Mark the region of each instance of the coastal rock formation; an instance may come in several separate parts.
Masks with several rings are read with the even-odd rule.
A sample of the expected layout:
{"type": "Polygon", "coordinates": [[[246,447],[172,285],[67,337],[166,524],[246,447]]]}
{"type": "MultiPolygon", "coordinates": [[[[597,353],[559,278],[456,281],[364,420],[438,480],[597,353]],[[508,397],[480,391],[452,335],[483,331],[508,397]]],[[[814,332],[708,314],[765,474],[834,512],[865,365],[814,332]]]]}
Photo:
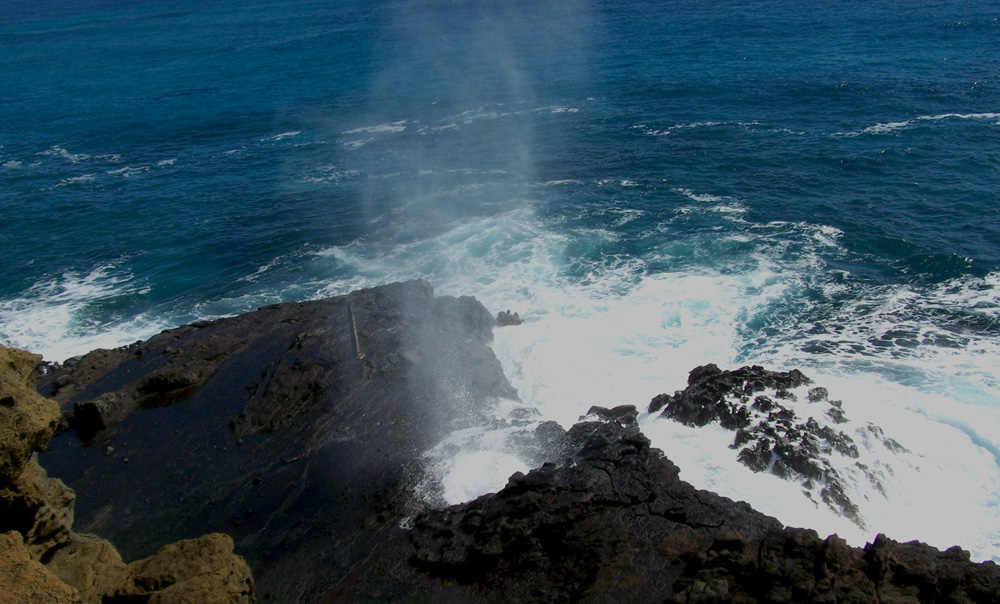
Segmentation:
{"type": "Polygon", "coordinates": [[[77,591],[62,581],[39,562],[31,557],[24,545],[23,537],[16,530],[0,534],[0,601],[6,603],[73,604],[79,600],[77,591]]]}
{"type": "Polygon", "coordinates": [[[447,509],[426,511],[415,519],[411,531],[397,531],[362,565],[326,595],[324,602],[397,602],[504,603],[509,601],[604,603],[678,602],[683,603],[796,603],[851,602],[859,603],[996,602],[1000,600],[1000,567],[992,563],[972,564],[967,553],[956,547],[943,552],[918,542],[900,544],[881,535],[865,548],[852,548],[835,535],[823,540],[812,530],[782,527],[778,521],[754,511],[749,505],[695,489],[680,479],[677,467],[649,444],[636,425],[636,408],[630,406],[594,410],[563,435],[566,454],[558,463],[546,464],[526,474],[516,473],[501,491],[447,509]]]}
{"type": "MultiPolygon", "coordinates": [[[[713,422],[736,433],[731,448],[738,450],[737,459],[755,472],[769,472],[785,479],[799,481],[810,496],[864,528],[858,507],[848,496],[844,477],[830,460],[835,454],[853,460],[851,470],[864,476],[865,482],[881,490],[880,476],[859,460],[859,449],[853,438],[838,427],[848,422],[840,401],[829,399],[826,388],[815,387],[797,395],[794,391],[812,384],[812,380],[796,369],[787,372],[769,371],[757,365],[724,372],[712,363],[691,370],[686,388],[671,395],[662,394],[652,399],[648,411],[697,428],[713,422]],[[807,417],[791,407],[805,397],[807,417]]],[[[889,453],[904,451],[903,446],[882,434],[881,428],[868,424],[859,429],[867,440],[881,443],[889,453]]]]}
{"type": "Polygon", "coordinates": [[[253,581],[246,563],[233,553],[232,539],[223,535],[208,535],[191,543],[183,542],[167,546],[153,557],[126,565],[109,541],[93,536],[73,532],[75,493],[59,480],[48,476],[37,460],[37,453],[44,450],[59,421],[58,403],[40,396],[32,387],[41,358],[26,352],[0,347],[0,442],[4,462],[0,463],[0,602],[28,603],[129,602],[244,604],[253,600],[253,581]]]}
{"type": "Polygon", "coordinates": [[[501,311],[497,314],[496,323],[498,327],[514,326],[523,324],[523,321],[517,312],[513,312],[509,310],[501,311]]]}
{"type": "Polygon", "coordinates": [[[253,568],[259,597],[283,602],[312,601],[368,556],[386,528],[394,526],[417,505],[411,487],[423,478],[420,456],[453,430],[489,422],[494,402],[517,397],[489,346],[495,318],[473,297],[436,297],[429,283],[417,281],[385,286],[326,300],[270,306],[241,316],[182,327],[116,351],[97,351],[49,371],[40,381],[41,390],[59,399],[80,440],[71,431],[57,436],[43,462],[78,490],[78,524],[115,542],[126,557],[149,556],[165,543],[217,531],[230,534],[253,568]]]}
{"type": "MultiPolygon", "coordinates": [[[[259,600],[287,602],[743,602],[1000,602],[1000,566],[970,563],[967,552],[879,538],[864,548],[852,548],[835,536],[823,539],[812,531],[785,527],[747,505],[685,484],[677,467],[640,432],[636,407],[594,408],[570,429],[537,420],[527,408],[516,421],[492,416],[495,403],[517,398],[488,345],[496,319],[472,298],[435,297],[428,283],[410,282],[366,290],[328,300],[268,307],[247,315],[179,328],[117,351],[99,351],[51,370],[38,381],[42,392],[54,392],[81,438],[69,431],[56,436],[42,464],[78,490],[77,524],[111,537],[129,557],[150,556],[168,542],[217,531],[229,533],[254,570],[259,600]],[[515,428],[539,467],[512,476],[502,490],[456,506],[432,508],[413,491],[427,478],[422,456],[457,429],[497,424],[515,428]]],[[[724,421],[738,431],[753,428],[751,407],[764,390],[787,391],[808,382],[800,373],[773,374],[757,367],[732,375],[711,367],[694,371],[689,396],[663,397],[661,408],[687,409],[699,422],[724,421]]],[[[165,565],[125,566],[98,543],[71,537],[69,546],[52,556],[51,566],[89,586],[99,574],[71,561],[73,551],[84,551],[133,588],[168,587],[145,575],[165,565]]],[[[780,416],[782,430],[809,430],[808,421],[780,416]]],[[[195,548],[225,553],[231,546],[213,537],[195,548]]],[[[208,565],[212,576],[233,576],[224,565],[208,565]]],[[[817,409],[838,408],[815,391],[817,409]]],[[[760,438],[791,438],[762,428],[760,438]]]]}

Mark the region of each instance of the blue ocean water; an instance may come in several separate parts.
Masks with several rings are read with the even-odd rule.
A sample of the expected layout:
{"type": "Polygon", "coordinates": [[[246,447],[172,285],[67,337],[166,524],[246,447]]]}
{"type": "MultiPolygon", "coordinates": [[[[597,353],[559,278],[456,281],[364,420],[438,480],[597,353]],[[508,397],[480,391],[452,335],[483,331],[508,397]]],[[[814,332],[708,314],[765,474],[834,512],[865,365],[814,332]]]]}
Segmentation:
{"type": "MultiPolygon", "coordinates": [[[[867,527],[848,524],[802,496],[796,484],[753,474],[733,462],[727,435],[644,417],[644,427],[693,483],[751,503],[783,520],[863,542],[877,530],[946,547],[958,542],[978,559],[1000,559],[1000,60],[1000,7],[989,1],[607,2],[346,1],[38,0],[0,3],[0,339],[59,361],[96,348],[121,345],[183,323],[249,311],[265,304],[333,295],[398,279],[425,277],[443,294],[474,294],[492,310],[515,309],[526,325],[498,331],[494,348],[525,402],[567,425],[593,405],[636,404],[683,387],[688,370],[701,363],[800,368],[831,390],[858,424],[875,423],[910,450],[899,457],[871,444],[863,461],[885,473],[885,492],[855,484],[867,527]]],[[[524,462],[495,435],[463,435],[467,456],[436,460],[453,501],[497,488],[524,462]]]]}

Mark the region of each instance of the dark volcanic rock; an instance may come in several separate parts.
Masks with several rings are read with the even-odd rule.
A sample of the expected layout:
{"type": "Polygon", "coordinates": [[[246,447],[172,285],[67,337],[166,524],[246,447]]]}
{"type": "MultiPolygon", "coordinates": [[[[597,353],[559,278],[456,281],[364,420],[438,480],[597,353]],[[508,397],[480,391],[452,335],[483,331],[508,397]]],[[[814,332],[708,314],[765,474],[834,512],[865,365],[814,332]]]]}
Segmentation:
{"type": "MultiPolygon", "coordinates": [[[[1000,569],[992,563],[972,564],[958,547],[942,552],[919,543],[899,544],[882,537],[864,549],[851,548],[835,536],[822,541],[813,531],[786,528],[743,503],[698,490],[680,479],[678,469],[639,432],[636,407],[594,408],[567,432],[552,421],[535,425],[530,408],[509,420],[543,464],[526,474],[515,473],[503,490],[457,506],[430,510],[414,501],[412,486],[423,479],[420,456],[457,427],[489,424],[492,401],[516,396],[487,345],[495,319],[472,298],[434,298],[429,284],[416,282],[373,289],[326,301],[274,306],[239,317],[172,330],[118,351],[98,351],[43,376],[40,387],[57,395],[90,446],[83,446],[70,431],[56,437],[42,460],[51,472],[79,489],[77,527],[106,534],[129,557],[148,555],[165,543],[215,531],[227,531],[255,571],[258,600],[284,602],[493,602],[1000,602],[1000,569]]],[[[738,399],[748,417],[775,412],[775,423],[820,433],[780,406],[781,395],[760,393],[784,382],[750,370],[747,381],[710,367],[696,372],[700,391],[738,399]]],[[[763,440],[737,409],[714,406],[709,420],[737,424],[745,445],[763,440]]],[[[817,436],[834,449],[837,433],[817,436]]]]}
{"type": "MultiPolygon", "coordinates": [[[[858,507],[847,495],[844,478],[831,462],[830,456],[834,454],[857,460],[860,451],[851,436],[830,426],[848,423],[839,401],[829,400],[827,389],[820,387],[810,389],[805,397],[808,403],[816,406],[815,416],[801,418],[788,404],[797,400],[792,390],[811,384],[811,380],[798,370],[786,372],[769,371],[758,366],[744,367],[731,371],[723,371],[713,364],[696,368],[690,372],[687,388],[672,395],[661,394],[650,401],[649,410],[685,424],[700,427],[714,421],[736,433],[731,448],[738,450],[737,459],[755,472],[769,472],[785,479],[800,481],[805,491],[832,509],[864,527],[858,507]]],[[[903,450],[898,443],[885,437],[877,426],[867,425],[862,429],[873,435],[891,452],[903,450]]],[[[856,462],[853,467],[875,488],[881,489],[880,477],[863,465],[856,462]]]]}
{"type": "Polygon", "coordinates": [[[215,531],[228,532],[256,572],[258,596],[283,602],[310,601],[367,556],[384,529],[398,523],[412,504],[409,486],[420,478],[419,456],[451,430],[476,423],[498,397],[517,398],[488,345],[495,320],[474,298],[436,298],[427,282],[408,282],[358,292],[329,300],[271,306],[242,316],[181,327],[120,350],[95,352],[42,376],[39,389],[59,399],[87,448],[69,432],[56,437],[42,462],[81,494],[77,503],[77,527],[109,537],[128,558],[147,556],[166,543],[215,531]]]}
{"type": "Polygon", "coordinates": [[[959,547],[943,552],[918,542],[900,544],[881,536],[865,548],[852,548],[836,536],[822,540],[811,530],[786,528],[742,503],[697,490],[679,479],[677,468],[647,441],[635,424],[635,407],[620,407],[613,410],[594,408],[588,416],[598,419],[579,423],[564,435],[567,454],[558,464],[547,464],[526,474],[515,474],[503,490],[468,503],[419,515],[410,531],[395,530],[374,554],[325,596],[323,602],[529,602],[564,603],[728,602],[853,603],[997,602],[1000,597],[1000,568],[993,563],[973,564],[959,547]]]}
{"type": "Polygon", "coordinates": [[[41,397],[33,388],[41,357],[0,346],[0,503],[0,602],[48,602],[52,603],[107,602],[157,602],[161,604],[200,602],[219,604],[248,604],[253,601],[253,580],[247,563],[233,552],[233,542],[227,535],[213,534],[167,546],[154,557],[126,564],[111,543],[94,535],[81,535],[73,531],[75,494],[60,479],[49,477],[33,455],[44,449],[57,424],[60,408],[55,401],[41,397]]]}
{"type": "Polygon", "coordinates": [[[500,327],[521,325],[523,322],[518,313],[507,310],[498,313],[496,319],[496,325],[500,327]]]}
{"type": "Polygon", "coordinates": [[[680,480],[678,468],[653,448],[637,427],[635,407],[629,406],[612,410],[591,409],[591,415],[602,419],[578,423],[565,435],[568,454],[559,464],[549,463],[525,475],[517,472],[501,492],[463,505],[420,515],[410,536],[415,549],[411,563],[437,577],[496,588],[517,602],[539,598],[550,602],[603,601],[657,601],[671,595],[671,585],[680,578],[679,567],[670,563],[691,552],[706,549],[717,532],[738,532],[756,541],[782,525],[747,506],[695,488],[680,480]]]}

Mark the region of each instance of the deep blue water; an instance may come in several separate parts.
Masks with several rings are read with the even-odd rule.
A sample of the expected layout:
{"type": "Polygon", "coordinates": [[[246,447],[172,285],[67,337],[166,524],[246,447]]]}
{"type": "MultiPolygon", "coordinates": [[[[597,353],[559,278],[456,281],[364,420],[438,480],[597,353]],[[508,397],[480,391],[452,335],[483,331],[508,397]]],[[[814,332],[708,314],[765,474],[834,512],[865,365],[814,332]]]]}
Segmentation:
{"type": "MultiPolygon", "coordinates": [[[[524,399],[543,408],[555,399],[568,418],[593,403],[644,403],[644,397],[681,387],[687,370],[701,362],[799,367],[862,384],[880,400],[900,400],[881,420],[912,411],[965,443],[955,450],[970,477],[979,474],[975,521],[997,523],[1000,479],[1000,181],[1000,6],[990,1],[701,2],[223,1],[44,1],[0,3],[0,340],[37,351],[56,361],[99,347],[120,345],[182,323],[248,311],[267,303],[314,298],[403,278],[426,277],[444,294],[476,294],[493,312],[513,306],[536,330],[499,338],[496,350],[524,399]],[[562,370],[566,355],[613,370],[599,385],[562,370]],[[642,387],[608,388],[617,374],[642,387]]],[[[1000,556],[1000,525],[967,545],[980,557],[1000,556]]]]}

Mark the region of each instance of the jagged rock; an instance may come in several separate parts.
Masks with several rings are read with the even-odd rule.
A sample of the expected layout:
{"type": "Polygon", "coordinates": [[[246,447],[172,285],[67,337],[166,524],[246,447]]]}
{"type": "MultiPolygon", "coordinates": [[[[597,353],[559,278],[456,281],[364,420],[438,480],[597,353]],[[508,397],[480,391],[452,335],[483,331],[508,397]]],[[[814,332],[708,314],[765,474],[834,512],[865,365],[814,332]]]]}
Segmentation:
{"type": "Polygon", "coordinates": [[[67,538],[73,521],[73,492],[57,479],[49,478],[33,456],[45,448],[58,423],[59,411],[56,403],[41,396],[32,388],[41,357],[22,351],[0,346],[0,447],[0,532],[15,530],[21,534],[26,549],[33,558],[38,561],[47,549],[67,538]]]}
{"type": "Polygon", "coordinates": [[[59,479],[48,476],[46,471],[37,463],[37,457],[33,457],[26,467],[22,477],[25,499],[32,501],[31,508],[35,510],[31,527],[24,533],[27,549],[34,559],[42,559],[46,552],[69,539],[74,519],[75,493],[59,479]]]}
{"type": "Polygon", "coordinates": [[[59,409],[57,405],[39,395],[35,388],[36,370],[41,361],[41,357],[23,351],[0,346],[0,488],[17,480],[21,471],[34,452],[44,449],[59,422],[59,409]]]}
{"type": "Polygon", "coordinates": [[[428,282],[414,281],[365,290],[326,300],[269,306],[245,315],[170,330],[122,350],[88,354],[67,367],[53,366],[39,381],[41,392],[56,392],[83,442],[69,432],[59,435],[42,463],[77,490],[77,526],[112,539],[126,559],[148,556],[168,542],[218,530],[230,534],[251,565],[260,596],[287,603],[313,600],[370,554],[372,544],[418,505],[410,487],[423,479],[421,455],[454,430],[490,421],[492,405],[500,398],[518,398],[489,345],[495,320],[473,297],[436,297],[428,282]]]}
{"type": "MultiPolygon", "coordinates": [[[[435,298],[429,285],[419,282],[376,288],[325,301],[273,306],[244,316],[176,329],[96,360],[81,359],[72,367],[54,368],[39,382],[43,391],[59,383],[68,410],[110,393],[122,393],[128,411],[91,436],[96,446],[85,447],[69,432],[57,436],[43,463],[72,486],[87,485],[78,500],[77,524],[111,534],[130,555],[149,555],[166,542],[225,528],[256,571],[260,599],[284,602],[627,602],[1000,602],[1000,569],[992,563],[974,564],[957,547],[943,552],[918,543],[898,544],[882,537],[863,550],[803,529],[788,529],[746,504],[693,488],[639,430],[635,407],[595,408],[569,431],[546,421],[525,437],[541,466],[512,476],[502,491],[439,510],[419,506],[410,488],[422,479],[421,455],[453,430],[488,422],[496,398],[516,396],[486,344],[494,322],[472,299],[435,298]],[[166,405],[137,403],[143,396],[158,396],[166,405]]],[[[786,406],[791,389],[808,383],[802,374],[773,377],[757,367],[734,377],[710,365],[692,372],[693,398],[681,401],[701,421],[726,421],[746,450],[766,446],[769,457],[777,447],[787,472],[808,471],[812,453],[850,455],[852,441],[820,422],[802,420],[786,406]]],[[[208,572],[188,581],[162,579],[166,563],[130,565],[119,601],[165,598],[171,590],[187,592],[179,601],[202,601],[201,579],[211,576],[229,577],[242,586],[239,571],[208,572]]],[[[524,433],[534,418],[527,410],[507,426],[524,433]]],[[[815,408],[839,408],[814,388],[815,408]]]]}
{"type": "Polygon", "coordinates": [[[507,310],[505,311],[501,311],[497,314],[496,321],[496,325],[500,327],[521,325],[523,322],[518,313],[507,310]]]}
{"type": "Polygon", "coordinates": [[[94,535],[80,534],[73,533],[68,541],[53,549],[46,558],[45,567],[66,584],[74,587],[85,602],[100,602],[103,597],[114,593],[126,582],[126,565],[118,552],[110,542],[94,535]]]}
{"type": "Polygon", "coordinates": [[[233,540],[227,535],[215,533],[195,539],[183,540],[163,547],[154,556],[129,564],[125,572],[124,584],[114,592],[114,597],[126,601],[133,599],[158,604],[180,604],[200,602],[214,602],[240,604],[250,604],[253,600],[253,580],[249,568],[243,559],[233,553],[233,540]]]}
{"type": "Polygon", "coordinates": [[[76,591],[61,581],[39,562],[30,557],[20,534],[16,530],[0,534],[0,604],[75,604],[80,601],[76,591]]]}
{"type": "MultiPolygon", "coordinates": [[[[816,416],[826,416],[835,424],[847,423],[840,401],[829,400],[827,389],[816,386],[808,391],[806,400],[817,407],[817,415],[803,418],[781,401],[795,400],[792,390],[813,382],[797,369],[787,372],[770,371],[758,366],[744,367],[731,371],[722,371],[714,363],[691,370],[686,388],[671,395],[662,394],[652,399],[648,410],[691,426],[703,426],[713,421],[736,433],[731,448],[738,450],[737,459],[755,472],[769,472],[785,479],[797,481],[828,507],[864,528],[864,522],[856,503],[847,495],[844,478],[829,460],[832,453],[856,459],[860,456],[857,446],[849,435],[817,421],[816,416]]],[[[879,477],[859,465],[858,470],[877,488],[881,488],[879,477]]]]}
{"type": "Polygon", "coordinates": [[[626,406],[611,410],[596,408],[564,435],[568,453],[559,461],[523,474],[515,474],[504,489],[471,502],[421,514],[409,532],[398,531],[358,569],[328,593],[325,602],[449,602],[453,603],[529,601],[549,603],[674,602],[807,603],[968,602],[1000,602],[1000,567],[992,563],[972,564],[967,553],[955,547],[944,552],[917,542],[900,544],[881,536],[865,548],[852,548],[836,535],[821,540],[813,530],[787,528],[747,506],[692,487],[679,479],[677,469],[639,433],[626,406]]]}
{"type": "Polygon", "coordinates": [[[544,602],[614,601],[659,601],[672,595],[671,586],[680,576],[670,561],[711,546],[714,534],[730,540],[737,530],[757,541],[781,523],[740,504],[705,491],[698,491],[679,479],[678,469],[639,432],[634,405],[610,409],[592,408],[588,415],[601,419],[577,423],[565,434],[567,455],[559,464],[549,463],[526,474],[515,473],[501,492],[444,510],[427,512],[416,519],[410,538],[414,548],[413,565],[437,577],[491,587],[512,600],[535,600],[540,593],[544,602]]]}

